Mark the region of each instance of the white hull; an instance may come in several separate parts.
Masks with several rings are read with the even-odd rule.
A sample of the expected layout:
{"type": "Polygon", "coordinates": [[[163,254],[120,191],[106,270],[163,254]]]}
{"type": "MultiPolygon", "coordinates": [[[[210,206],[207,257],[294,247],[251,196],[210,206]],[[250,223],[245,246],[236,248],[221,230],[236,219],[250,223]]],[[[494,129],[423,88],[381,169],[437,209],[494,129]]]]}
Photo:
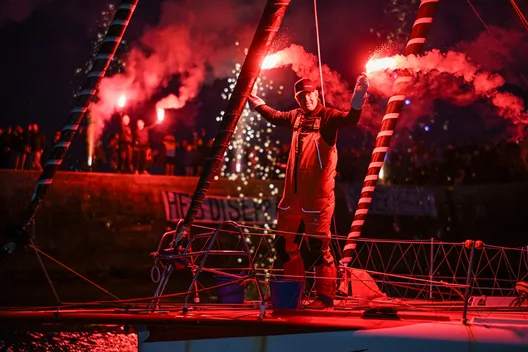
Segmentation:
{"type": "Polygon", "coordinates": [[[287,351],[318,352],[409,352],[413,351],[440,352],[494,352],[498,351],[519,352],[528,352],[528,324],[521,322],[490,322],[482,321],[464,325],[459,322],[447,322],[419,323],[397,327],[363,330],[265,336],[220,338],[180,341],[159,341],[141,342],[148,338],[148,332],[143,332],[139,334],[138,348],[140,352],[203,352],[249,351],[268,352],[287,351]]]}

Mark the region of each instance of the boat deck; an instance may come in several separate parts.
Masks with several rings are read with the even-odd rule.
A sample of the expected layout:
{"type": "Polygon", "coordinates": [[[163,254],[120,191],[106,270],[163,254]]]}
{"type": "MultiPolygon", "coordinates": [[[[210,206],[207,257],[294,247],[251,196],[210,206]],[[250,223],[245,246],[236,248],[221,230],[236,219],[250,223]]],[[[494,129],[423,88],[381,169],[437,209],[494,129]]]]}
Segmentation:
{"type": "Polygon", "coordinates": [[[186,313],[182,304],[166,304],[153,313],[142,307],[99,307],[52,310],[0,310],[0,326],[12,328],[20,327],[26,329],[37,328],[103,326],[120,326],[138,333],[138,351],[224,351],[230,349],[268,351],[285,350],[319,351],[330,343],[335,351],[355,351],[356,345],[369,351],[385,351],[387,344],[393,346],[395,351],[433,351],[437,348],[450,348],[453,352],[466,350],[467,341],[488,347],[482,351],[496,351],[506,348],[510,351],[525,351],[528,346],[528,307],[468,307],[466,324],[462,323],[462,302],[440,302],[413,300],[399,301],[371,302],[368,306],[339,302],[336,307],[318,311],[302,309],[296,310],[273,310],[267,307],[262,316],[259,302],[248,302],[242,305],[198,304],[189,306],[186,313]],[[410,349],[405,349],[413,344],[417,345],[410,349]]]}
{"type": "MultiPolygon", "coordinates": [[[[183,304],[167,304],[153,312],[144,307],[137,306],[121,307],[103,307],[39,309],[0,309],[0,324],[8,323],[13,324],[109,324],[132,325],[136,324],[159,325],[189,325],[196,324],[213,326],[220,325],[263,325],[308,327],[313,326],[322,327],[366,329],[376,326],[397,326],[411,324],[418,322],[461,322],[463,305],[462,301],[447,301],[439,302],[423,300],[389,300],[377,302],[372,301],[367,305],[362,305],[339,302],[334,307],[323,310],[310,310],[301,308],[297,310],[273,310],[267,306],[262,317],[260,302],[254,301],[240,305],[218,304],[190,304],[186,313],[183,304]]],[[[498,307],[468,307],[467,322],[502,321],[528,325],[528,306],[513,308],[506,306],[498,307]]]]}

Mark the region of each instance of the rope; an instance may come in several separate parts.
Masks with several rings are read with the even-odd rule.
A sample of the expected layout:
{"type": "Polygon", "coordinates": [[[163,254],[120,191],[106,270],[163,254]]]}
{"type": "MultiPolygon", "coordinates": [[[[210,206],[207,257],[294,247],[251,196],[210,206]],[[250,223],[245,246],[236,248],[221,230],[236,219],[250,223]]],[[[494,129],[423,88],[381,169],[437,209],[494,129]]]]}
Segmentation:
{"type": "Polygon", "coordinates": [[[34,242],[33,239],[30,239],[31,246],[33,247],[38,260],[43,270],[47,280],[55,297],[57,304],[60,305],[61,301],[54,285],[45,266],[34,242]]]}
{"type": "Polygon", "coordinates": [[[87,278],[59,261],[51,256],[47,254],[38,248],[33,244],[33,243],[29,245],[38,253],[42,254],[43,255],[55,263],[69,271],[83,280],[87,282],[95,287],[111,296],[117,300],[121,299],[120,298],[110,292],[87,278]]]}
{"type": "Polygon", "coordinates": [[[321,89],[321,94],[322,102],[323,106],[326,106],[325,102],[324,85],[323,79],[322,64],[321,54],[320,37],[319,32],[318,17],[317,4],[317,0],[314,0],[314,12],[315,22],[316,34],[317,44],[318,58],[319,70],[321,89]]]}
{"type": "Polygon", "coordinates": [[[526,29],[528,30],[528,22],[520,9],[516,3],[515,0],[510,0],[510,2],[519,18],[520,18],[521,22],[526,29]]]}

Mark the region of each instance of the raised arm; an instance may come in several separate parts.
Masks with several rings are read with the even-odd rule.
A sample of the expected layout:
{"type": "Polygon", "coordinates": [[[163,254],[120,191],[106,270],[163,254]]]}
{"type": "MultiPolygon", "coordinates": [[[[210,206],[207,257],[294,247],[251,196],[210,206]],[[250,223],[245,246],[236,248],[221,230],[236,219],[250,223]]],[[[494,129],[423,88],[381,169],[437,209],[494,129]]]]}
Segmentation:
{"type": "Polygon", "coordinates": [[[369,85],[368,79],[366,74],[362,73],[357,79],[356,84],[351,102],[351,106],[349,111],[347,112],[329,108],[330,109],[325,109],[325,114],[328,122],[337,126],[351,126],[356,125],[359,121],[361,114],[362,108],[365,100],[369,85]]]}
{"type": "Polygon", "coordinates": [[[269,122],[274,125],[279,126],[291,127],[293,118],[295,115],[295,110],[285,112],[281,112],[274,109],[266,105],[262,99],[255,95],[255,91],[253,91],[249,97],[249,101],[255,110],[259,113],[269,122]]]}
{"type": "Polygon", "coordinates": [[[338,127],[345,126],[355,126],[359,121],[361,114],[361,110],[357,110],[351,107],[348,112],[335,109],[331,108],[327,108],[324,113],[328,123],[334,125],[338,127]]]}
{"type": "Polygon", "coordinates": [[[258,112],[269,122],[274,125],[278,126],[291,127],[292,125],[292,111],[282,112],[276,110],[264,104],[259,106],[255,110],[258,112]]]}

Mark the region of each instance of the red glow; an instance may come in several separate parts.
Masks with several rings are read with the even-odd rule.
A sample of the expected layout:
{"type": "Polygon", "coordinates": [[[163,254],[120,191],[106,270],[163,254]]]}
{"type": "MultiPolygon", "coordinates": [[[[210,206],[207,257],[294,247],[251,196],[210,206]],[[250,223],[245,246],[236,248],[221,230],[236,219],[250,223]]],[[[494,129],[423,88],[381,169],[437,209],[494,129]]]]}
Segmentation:
{"type": "Polygon", "coordinates": [[[264,69],[272,69],[278,67],[281,58],[279,54],[274,54],[266,57],[263,61],[261,68],[264,69]]]}
{"type": "Polygon", "coordinates": [[[371,59],[367,62],[366,67],[366,73],[369,74],[375,71],[390,69],[391,70],[395,69],[397,63],[395,58],[391,57],[386,57],[388,58],[372,59],[371,59]]]}
{"type": "Polygon", "coordinates": [[[161,108],[157,108],[156,111],[157,109],[157,119],[158,123],[160,123],[164,120],[165,114],[165,110],[161,108]]]}
{"type": "Polygon", "coordinates": [[[117,102],[117,106],[122,109],[123,108],[126,106],[127,99],[125,94],[121,94],[117,102]]]}

